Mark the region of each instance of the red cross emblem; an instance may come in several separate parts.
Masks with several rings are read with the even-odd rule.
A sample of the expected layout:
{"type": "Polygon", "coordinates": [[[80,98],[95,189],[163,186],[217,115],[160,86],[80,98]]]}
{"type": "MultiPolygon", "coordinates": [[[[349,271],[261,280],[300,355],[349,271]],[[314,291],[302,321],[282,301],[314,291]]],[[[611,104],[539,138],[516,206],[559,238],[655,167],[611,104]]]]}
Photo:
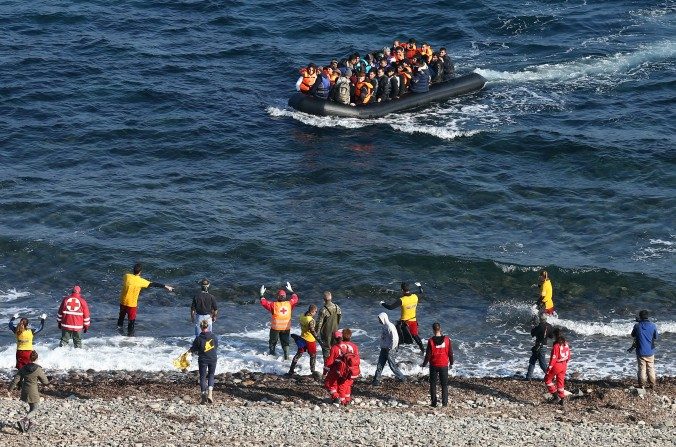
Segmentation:
{"type": "Polygon", "coordinates": [[[66,307],[69,311],[74,312],[80,310],[81,306],[80,301],[76,298],[69,298],[66,303],[66,307]]]}
{"type": "Polygon", "coordinates": [[[288,311],[287,310],[285,307],[283,308],[279,311],[283,314],[284,314],[288,311]]]}

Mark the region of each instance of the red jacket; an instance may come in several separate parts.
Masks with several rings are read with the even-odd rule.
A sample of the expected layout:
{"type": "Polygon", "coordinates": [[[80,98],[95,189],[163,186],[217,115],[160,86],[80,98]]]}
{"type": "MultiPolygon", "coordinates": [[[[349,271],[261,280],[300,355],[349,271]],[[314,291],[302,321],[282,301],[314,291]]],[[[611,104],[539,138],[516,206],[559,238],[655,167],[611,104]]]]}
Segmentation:
{"type": "MultiPolygon", "coordinates": [[[[327,374],[331,370],[337,370],[342,360],[342,356],[347,352],[354,353],[359,359],[359,351],[357,346],[353,343],[349,341],[341,341],[341,342],[331,347],[330,354],[325,360],[324,373],[327,374]]],[[[357,376],[360,371],[353,371],[353,376],[357,376]]],[[[358,364],[355,369],[359,369],[358,364]]]]}
{"type": "Polygon", "coordinates": [[[551,367],[556,364],[562,364],[566,366],[571,357],[571,353],[569,345],[566,343],[562,345],[558,343],[555,343],[552,348],[550,360],[549,367],[551,367]]]}
{"type": "Polygon", "coordinates": [[[57,314],[57,321],[60,329],[72,331],[80,331],[84,328],[89,328],[90,324],[90,314],[87,303],[83,297],[76,293],[73,293],[69,296],[64,298],[57,314]]]}
{"type": "Polygon", "coordinates": [[[449,365],[453,366],[453,357],[452,342],[448,336],[443,336],[443,340],[434,340],[438,337],[431,337],[428,341],[424,365],[429,364],[434,367],[448,367],[449,365]]]}

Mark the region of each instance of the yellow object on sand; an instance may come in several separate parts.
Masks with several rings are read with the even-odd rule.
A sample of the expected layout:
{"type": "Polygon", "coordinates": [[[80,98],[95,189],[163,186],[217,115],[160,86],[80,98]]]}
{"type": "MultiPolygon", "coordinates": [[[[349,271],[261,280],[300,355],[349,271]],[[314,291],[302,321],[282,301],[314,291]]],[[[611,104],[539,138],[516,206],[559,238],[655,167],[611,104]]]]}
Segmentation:
{"type": "Polygon", "coordinates": [[[190,359],[191,355],[190,351],[187,351],[181,355],[177,358],[173,360],[173,365],[178,369],[185,371],[190,367],[190,359]]]}

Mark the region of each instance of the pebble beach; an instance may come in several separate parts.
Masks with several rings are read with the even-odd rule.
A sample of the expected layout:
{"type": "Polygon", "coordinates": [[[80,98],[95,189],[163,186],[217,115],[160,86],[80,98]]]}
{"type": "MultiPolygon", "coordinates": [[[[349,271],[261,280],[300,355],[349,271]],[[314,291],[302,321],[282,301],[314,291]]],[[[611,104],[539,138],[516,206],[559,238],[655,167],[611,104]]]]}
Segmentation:
{"type": "Polygon", "coordinates": [[[387,378],[380,387],[370,386],[367,380],[355,382],[353,404],[344,408],[331,404],[320,384],[308,376],[286,377],[245,371],[217,376],[214,405],[200,405],[196,374],[178,373],[95,372],[91,371],[52,377],[52,384],[43,388],[44,401],[34,431],[22,435],[13,424],[25,411],[25,405],[18,400],[18,391],[2,398],[3,415],[0,442],[1,446],[180,446],[191,445],[214,446],[324,446],[347,445],[380,446],[465,446],[476,445],[515,446],[556,445],[577,446],[600,445],[633,445],[672,446],[676,437],[676,379],[662,378],[656,391],[636,390],[630,381],[569,381],[567,387],[575,393],[563,407],[545,401],[542,382],[516,379],[452,378],[449,390],[449,407],[430,408],[426,376],[412,377],[403,385],[387,378]]]}

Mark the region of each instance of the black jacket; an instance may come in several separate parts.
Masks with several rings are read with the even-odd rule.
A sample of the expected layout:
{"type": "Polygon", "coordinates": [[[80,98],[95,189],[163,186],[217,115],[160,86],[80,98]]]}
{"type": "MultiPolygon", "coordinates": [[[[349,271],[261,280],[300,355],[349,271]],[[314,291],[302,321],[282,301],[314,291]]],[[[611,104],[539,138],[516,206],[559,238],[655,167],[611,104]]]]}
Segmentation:
{"type": "Polygon", "coordinates": [[[190,351],[198,354],[198,362],[203,363],[209,363],[217,360],[217,353],[218,341],[213,332],[203,331],[195,339],[190,349],[190,351]]]}
{"type": "Polygon", "coordinates": [[[390,77],[388,76],[389,81],[390,95],[390,99],[393,99],[399,96],[400,82],[399,76],[395,74],[390,77]]]}
{"type": "Polygon", "coordinates": [[[378,80],[378,88],[376,94],[376,99],[383,101],[388,101],[390,98],[390,81],[386,75],[382,75],[378,80]]]}
{"type": "Polygon", "coordinates": [[[553,328],[550,324],[545,322],[541,322],[541,323],[531,329],[531,336],[536,338],[534,348],[538,348],[538,349],[542,346],[547,346],[547,338],[553,338],[553,328]]]}
{"type": "Polygon", "coordinates": [[[444,80],[448,80],[453,78],[454,76],[454,65],[452,60],[448,54],[443,57],[444,76],[444,80]]]}

